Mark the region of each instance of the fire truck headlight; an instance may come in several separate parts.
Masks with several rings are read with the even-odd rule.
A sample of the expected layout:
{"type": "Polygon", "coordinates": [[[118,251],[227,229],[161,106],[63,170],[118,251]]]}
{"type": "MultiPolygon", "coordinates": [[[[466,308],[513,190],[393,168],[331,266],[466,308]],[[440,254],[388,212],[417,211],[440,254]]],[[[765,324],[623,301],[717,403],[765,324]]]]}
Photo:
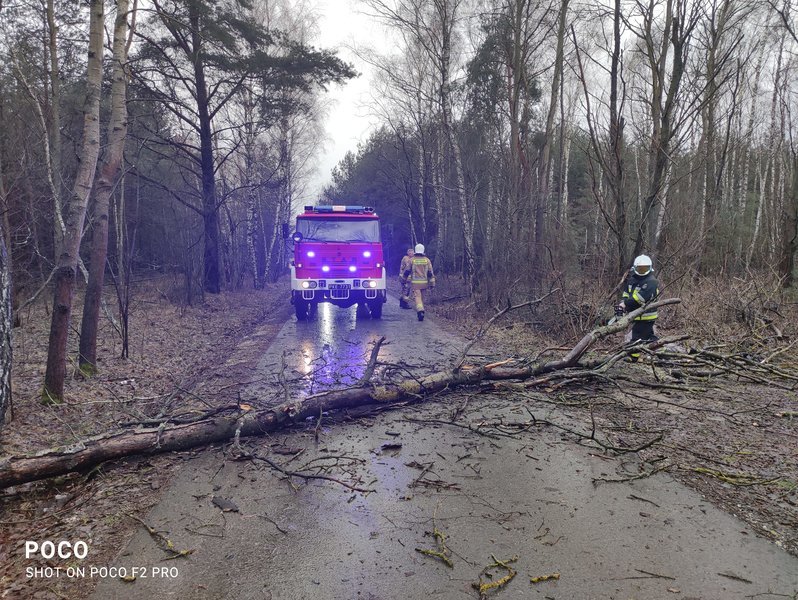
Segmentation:
{"type": "Polygon", "coordinates": [[[307,252],[307,257],[312,258],[316,257],[315,256],[315,252],[311,250],[307,252]]]}
{"type": "Polygon", "coordinates": [[[355,272],[357,269],[355,265],[350,265],[349,267],[349,271],[351,272],[355,272]]]}
{"type": "Polygon", "coordinates": [[[367,250],[363,252],[363,256],[366,258],[372,257],[371,256],[371,252],[367,250]]]}
{"type": "Polygon", "coordinates": [[[368,286],[371,288],[376,288],[377,284],[377,282],[373,280],[369,280],[371,281],[368,281],[368,286]]]}
{"type": "Polygon", "coordinates": [[[322,267],[322,271],[325,272],[325,273],[330,271],[330,267],[327,265],[323,265],[322,267]]]}
{"type": "Polygon", "coordinates": [[[309,282],[305,281],[304,280],[301,284],[302,288],[307,289],[311,286],[310,285],[309,282]]]}

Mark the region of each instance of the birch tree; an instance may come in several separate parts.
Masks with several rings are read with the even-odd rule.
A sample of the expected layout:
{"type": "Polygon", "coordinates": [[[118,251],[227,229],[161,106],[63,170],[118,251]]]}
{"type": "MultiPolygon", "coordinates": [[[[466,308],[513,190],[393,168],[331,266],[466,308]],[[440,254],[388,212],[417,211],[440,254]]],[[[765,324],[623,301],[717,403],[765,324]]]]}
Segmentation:
{"type": "Polygon", "coordinates": [[[125,71],[127,62],[129,5],[127,0],[117,0],[115,24],[113,38],[113,65],[111,95],[111,112],[108,127],[107,153],[95,185],[92,243],[89,278],[85,295],[81,325],[79,351],[79,368],[85,375],[96,372],[97,358],[97,333],[107,257],[109,226],[109,202],[117,182],[122,162],[127,130],[127,75],[125,71]]]}
{"type": "Polygon", "coordinates": [[[96,169],[100,145],[99,128],[100,88],[102,80],[103,35],[104,23],[104,4],[102,0],[91,0],[86,85],[86,96],[84,113],[83,134],[78,171],[75,178],[72,193],[66,206],[64,241],[56,266],[53,308],[49,339],[47,364],[42,397],[44,401],[62,402],[66,375],[66,355],[80,245],[89,197],[96,169]]]}
{"type": "Polygon", "coordinates": [[[11,380],[13,361],[12,330],[14,322],[12,308],[12,288],[11,281],[12,273],[11,254],[9,249],[11,236],[8,214],[9,210],[8,201],[8,196],[5,185],[4,156],[0,147],[0,210],[4,211],[0,222],[0,387],[0,430],[4,426],[6,411],[12,406],[12,393],[11,380]]]}

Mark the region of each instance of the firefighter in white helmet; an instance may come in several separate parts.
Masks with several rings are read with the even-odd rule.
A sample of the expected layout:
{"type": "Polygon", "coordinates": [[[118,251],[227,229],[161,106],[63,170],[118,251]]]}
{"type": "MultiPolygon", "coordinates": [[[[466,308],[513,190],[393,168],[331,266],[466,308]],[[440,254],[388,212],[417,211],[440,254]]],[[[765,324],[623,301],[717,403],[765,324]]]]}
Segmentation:
{"type": "MultiPolygon", "coordinates": [[[[426,289],[434,289],[436,282],[432,264],[429,258],[424,255],[425,249],[424,244],[416,244],[414,251],[414,255],[411,261],[411,268],[402,273],[404,281],[409,281],[418,318],[419,321],[423,321],[425,316],[423,301],[422,291],[426,289]]],[[[405,295],[402,299],[405,303],[410,304],[411,300],[409,296],[405,295]]]]}
{"type": "MultiPolygon", "coordinates": [[[[622,302],[617,306],[616,311],[619,315],[625,312],[630,312],[656,299],[659,294],[659,284],[653,274],[653,263],[651,258],[645,254],[635,257],[631,272],[626,282],[622,296],[622,302]]],[[[654,326],[655,322],[658,317],[657,309],[649,309],[634,319],[631,334],[631,342],[639,340],[651,342],[658,339],[655,333],[654,326]]],[[[641,354],[634,352],[631,356],[633,360],[637,360],[641,354]]]]}

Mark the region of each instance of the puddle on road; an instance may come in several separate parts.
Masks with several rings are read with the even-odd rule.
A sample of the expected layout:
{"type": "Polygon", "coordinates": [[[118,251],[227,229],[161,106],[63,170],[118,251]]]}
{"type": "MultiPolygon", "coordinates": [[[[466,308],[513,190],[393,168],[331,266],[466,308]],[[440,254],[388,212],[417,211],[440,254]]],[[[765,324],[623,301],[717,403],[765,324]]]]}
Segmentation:
{"type": "Polygon", "coordinates": [[[412,311],[401,311],[389,301],[384,308],[382,320],[359,317],[355,306],[345,309],[326,304],[320,305],[316,315],[307,321],[289,320],[264,355],[258,369],[266,381],[265,385],[253,386],[248,392],[273,405],[283,400],[283,394],[275,394],[275,385],[280,386],[280,368],[284,357],[286,366],[284,375],[291,394],[312,394],[328,389],[347,387],[356,384],[364,374],[374,344],[382,337],[386,338],[379,355],[380,364],[375,375],[394,372],[396,377],[418,376],[432,372],[451,363],[463,346],[463,342],[439,329],[431,319],[420,324],[412,311]]]}

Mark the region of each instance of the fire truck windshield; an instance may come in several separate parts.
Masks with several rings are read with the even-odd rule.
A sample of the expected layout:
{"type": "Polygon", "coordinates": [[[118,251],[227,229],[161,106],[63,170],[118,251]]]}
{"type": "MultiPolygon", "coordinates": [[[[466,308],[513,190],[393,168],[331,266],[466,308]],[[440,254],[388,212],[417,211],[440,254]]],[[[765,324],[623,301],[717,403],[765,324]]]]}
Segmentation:
{"type": "Polygon", "coordinates": [[[310,219],[298,218],[297,223],[297,231],[301,233],[304,241],[337,242],[380,242],[379,220],[374,219],[354,219],[334,218],[329,220],[316,218],[310,219]]]}

